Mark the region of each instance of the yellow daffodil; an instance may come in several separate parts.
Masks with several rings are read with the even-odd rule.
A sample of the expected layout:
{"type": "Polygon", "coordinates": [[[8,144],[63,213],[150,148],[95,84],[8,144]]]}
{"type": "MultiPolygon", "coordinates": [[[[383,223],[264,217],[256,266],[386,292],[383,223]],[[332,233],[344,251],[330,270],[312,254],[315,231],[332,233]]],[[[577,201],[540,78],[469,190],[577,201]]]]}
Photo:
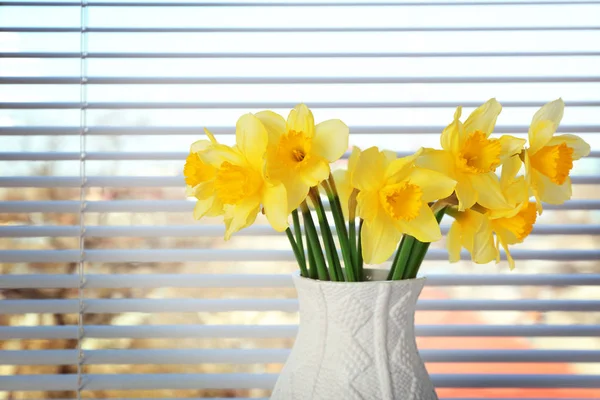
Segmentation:
{"type": "Polygon", "coordinates": [[[352,179],[352,184],[360,191],[357,198],[358,206],[358,214],[364,221],[361,236],[364,260],[368,263],[382,263],[390,257],[403,233],[411,235],[423,242],[432,242],[441,238],[439,225],[428,203],[449,196],[454,190],[456,182],[445,175],[438,172],[416,167],[413,162],[420,155],[420,151],[411,156],[397,159],[389,153],[379,151],[375,146],[361,152],[352,179]]]}
{"type": "MultiPolygon", "coordinates": [[[[286,189],[281,183],[267,179],[264,173],[264,158],[267,147],[268,137],[267,130],[256,116],[247,113],[236,122],[236,145],[231,147],[217,143],[213,135],[206,131],[212,143],[198,154],[202,162],[215,168],[212,197],[213,203],[212,207],[222,206],[226,228],[225,239],[229,239],[232,234],[252,224],[262,207],[267,218],[275,230],[283,231],[288,227],[287,218],[289,214],[286,205],[286,189]]],[[[194,216],[199,217],[203,215],[200,211],[194,216]]]]}
{"type": "Polygon", "coordinates": [[[463,212],[449,212],[455,219],[448,234],[448,246],[450,261],[455,262],[460,259],[460,250],[462,246],[469,251],[474,262],[482,264],[495,260],[499,263],[500,257],[500,245],[505,250],[511,271],[514,267],[514,261],[510,253],[508,245],[520,243],[530,234],[537,217],[537,212],[535,204],[528,201],[528,187],[523,176],[515,178],[522,165],[518,156],[512,156],[503,166],[500,180],[503,193],[512,208],[508,209],[487,210],[482,208],[478,211],[472,210],[467,210],[463,212]],[[494,242],[494,233],[497,238],[494,242]]]}
{"type": "Polygon", "coordinates": [[[184,166],[184,176],[186,184],[186,195],[196,197],[197,201],[194,211],[194,216],[198,219],[206,215],[212,217],[217,216],[222,214],[223,210],[222,204],[214,201],[214,181],[216,174],[216,168],[203,162],[200,157],[200,153],[210,147],[211,142],[207,140],[201,140],[192,144],[190,151],[184,166]]]}
{"type": "Polygon", "coordinates": [[[329,163],[338,160],[348,148],[349,129],[342,121],[335,119],[322,122],[315,126],[313,115],[306,105],[301,104],[291,110],[286,121],[279,115],[271,111],[257,112],[256,117],[262,122],[268,133],[268,148],[266,156],[266,172],[268,177],[273,180],[282,182],[287,190],[288,204],[288,211],[295,210],[306,197],[310,187],[316,186],[322,181],[328,178],[330,171],[329,163]]]}
{"type": "Polygon", "coordinates": [[[442,150],[426,149],[417,161],[417,165],[444,173],[456,181],[456,195],[458,199],[459,210],[465,210],[477,203],[489,209],[504,208],[510,208],[502,193],[495,171],[507,158],[520,152],[526,140],[504,135],[497,139],[489,137],[494,129],[497,117],[501,111],[501,106],[494,98],[490,100],[472,112],[465,122],[461,123],[460,119],[462,108],[458,107],[455,113],[453,122],[446,127],[442,133],[441,140],[442,150]]]}
{"type": "Polygon", "coordinates": [[[471,258],[475,263],[482,264],[488,263],[496,259],[497,255],[490,219],[484,214],[470,209],[460,212],[450,210],[446,212],[455,219],[449,230],[447,240],[447,245],[450,262],[456,262],[460,260],[460,252],[463,247],[471,254],[471,258]]]}
{"type": "Polygon", "coordinates": [[[349,202],[352,194],[355,189],[352,183],[352,178],[361,152],[358,147],[353,147],[351,154],[348,160],[347,169],[340,169],[333,171],[332,175],[334,176],[336,186],[342,207],[343,214],[346,220],[348,219],[349,213],[349,202]]]}
{"type": "Polygon", "coordinates": [[[573,161],[588,155],[590,151],[590,146],[578,136],[569,134],[561,135],[554,135],[563,116],[564,108],[564,103],[561,98],[545,105],[537,111],[532,120],[529,130],[529,147],[524,153],[527,179],[531,187],[537,203],[538,211],[542,212],[541,202],[546,202],[552,204],[562,204],[571,197],[572,191],[569,175],[573,165],[573,161]]]}

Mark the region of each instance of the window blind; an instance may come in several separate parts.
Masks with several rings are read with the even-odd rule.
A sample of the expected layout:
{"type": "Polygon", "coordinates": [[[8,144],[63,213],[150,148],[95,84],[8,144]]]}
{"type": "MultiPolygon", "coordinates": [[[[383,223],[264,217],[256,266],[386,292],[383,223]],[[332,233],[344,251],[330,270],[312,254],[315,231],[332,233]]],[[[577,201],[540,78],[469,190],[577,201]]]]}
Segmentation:
{"type": "Polygon", "coordinates": [[[288,353],[297,329],[297,305],[290,275],[297,268],[285,239],[261,220],[225,243],[219,220],[192,222],[193,201],[184,200],[182,169],[189,145],[208,127],[225,143],[232,143],[233,121],[245,112],[268,108],[284,114],[298,102],[307,102],[318,120],[338,117],[350,125],[352,142],[361,147],[377,145],[406,155],[421,146],[435,147],[457,104],[472,109],[494,95],[505,106],[495,132],[525,136],[532,113],[545,102],[563,96],[567,106],[560,132],[577,133],[592,145],[592,153],[573,168],[574,199],[561,206],[546,205],[530,238],[512,251],[518,269],[510,273],[506,264],[477,266],[467,260],[448,265],[444,242],[433,244],[422,270],[429,280],[418,306],[416,329],[421,353],[441,398],[596,398],[600,388],[600,276],[599,222],[600,44],[600,1],[542,1],[237,2],[83,1],[0,1],[0,243],[0,398],[267,398],[288,353]]]}

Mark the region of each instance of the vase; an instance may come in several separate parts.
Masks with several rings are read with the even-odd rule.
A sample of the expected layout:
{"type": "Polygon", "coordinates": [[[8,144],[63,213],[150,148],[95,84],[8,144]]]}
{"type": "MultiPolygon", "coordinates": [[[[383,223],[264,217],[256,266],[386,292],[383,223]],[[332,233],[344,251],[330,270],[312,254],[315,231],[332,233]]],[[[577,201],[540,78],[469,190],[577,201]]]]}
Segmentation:
{"type": "Polygon", "coordinates": [[[386,281],[387,270],[365,269],[365,282],[356,283],[319,281],[294,275],[294,283],[298,294],[300,313],[300,324],[295,344],[274,388],[271,400],[437,400],[437,395],[416,346],[414,327],[414,315],[417,299],[425,283],[425,278],[395,281],[386,281]]]}

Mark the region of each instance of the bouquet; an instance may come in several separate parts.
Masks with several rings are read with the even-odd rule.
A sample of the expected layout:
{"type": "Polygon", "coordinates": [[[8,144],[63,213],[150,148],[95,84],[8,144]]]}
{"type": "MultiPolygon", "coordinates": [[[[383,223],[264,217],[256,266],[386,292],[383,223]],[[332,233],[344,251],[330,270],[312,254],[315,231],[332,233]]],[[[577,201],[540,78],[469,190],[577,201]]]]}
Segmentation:
{"type": "Polygon", "coordinates": [[[232,147],[219,143],[209,129],[204,129],[208,139],[193,143],[185,163],[184,172],[188,195],[197,198],[193,218],[222,216],[225,226],[225,239],[254,223],[259,213],[263,213],[276,231],[286,233],[303,277],[325,281],[359,282],[364,280],[363,264],[381,264],[393,256],[388,280],[415,279],[430,243],[441,239],[440,222],[445,215],[454,219],[446,239],[450,262],[458,262],[462,248],[466,249],[475,263],[500,262],[500,247],[505,251],[510,268],[515,268],[508,246],[523,242],[543,210],[542,203],[561,204],[571,197],[571,182],[569,176],[574,161],[588,154],[591,147],[579,137],[571,134],[555,135],[565,109],[562,98],[546,104],[534,114],[526,140],[508,135],[492,136],[501,105],[492,98],[461,122],[461,107],[457,108],[452,122],[441,132],[441,149],[422,148],[407,157],[398,158],[394,152],[373,147],[363,150],[353,147],[346,169],[331,171],[330,164],[340,159],[348,149],[349,129],[342,121],[334,119],[315,124],[312,113],[306,105],[300,104],[290,111],[287,120],[270,110],[244,115],[236,123],[236,144],[232,147]],[[334,221],[336,236],[330,228],[329,217],[334,221]]]}

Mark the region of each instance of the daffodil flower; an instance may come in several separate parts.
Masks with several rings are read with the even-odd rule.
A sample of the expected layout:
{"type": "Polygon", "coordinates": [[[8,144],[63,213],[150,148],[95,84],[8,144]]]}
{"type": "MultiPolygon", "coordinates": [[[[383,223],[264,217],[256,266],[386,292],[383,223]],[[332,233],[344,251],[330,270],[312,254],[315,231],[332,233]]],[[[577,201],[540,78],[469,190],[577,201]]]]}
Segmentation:
{"type": "Polygon", "coordinates": [[[449,196],[454,190],[456,182],[444,174],[438,172],[416,167],[413,162],[420,155],[420,151],[411,156],[397,159],[388,152],[381,152],[374,146],[361,153],[353,175],[352,184],[360,191],[357,198],[358,206],[358,214],[364,221],[361,236],[364,260],[368,263],[381,263],[387,260],[394,251],[402,234],[408,234],[423,242],[432,242],[442,238],[439,225],[428,203],[449,196]]]}
{"type": "Polygon", "coordinates": [[[266,172],[268,177],[273,180],[282,182],[287,190],[289,212],[297,208],[306,197],[310,188],[318,185],[322,181],[328,178],[330,173],[329,163],[338,160],[348,148],[349,129],[342,121],[335,119],[322,122],[315,126],[313,115],[306,105],[300,104],[291,110],[286,121],[279,115],[271,111],[257,112],[256,117],[263,123],[268,133],[268,147],[266,155],[266,172]]]}
{"type": "MultiPolygon", "coordinates": [[[[229,239],[233,233],[251,225],[255,220],[262,207],[270,224],[278,231],[284,231],[288,228],[287,218],[289,213],[286,207],[286,190],[282,183],[266,178],[264,171],[264,156],[267,148],[268,136],[266,129],[258,118],[251,114],[246,114],[237,121],[236,128],[236,145],[232,147],[217,143],[212,134],[208,130],[204,130],[211,140],[211,144],[204,150],[198,153],[202,162],[215,168],[215,176],[212,185],[213,192],[211,198],[213,202],[210,207],[222,207],[226,229],[225,234],[225,240],[229,239]]],[[[197,218],[201,217],[206,209],[194,210],[197,218]]]]}
{"type": "Polygon", "coordinates": [[[467,210],[463,212],[448,212],[456,219],[449,230],[447,243],[450,261],[455,262],[459,260],[461,247],[466,248],[470,253],[473,261],[480,264],[484,264],[494,260],[498,263],[500,259],[500,246],[505,250],[511,271],[514,267],[514,260],[510,254],[509,245],[520,243],[530,234],[537,217],[537,211],[534,203],[528,201],[528,187],[523,176],[515,177],[523,164],[518,156],[512,156],[502,167],[502,174],[500,179],[501,187],[505,197],[512,207],[508,209],[486,210],[467,210]]]}
{"type": "Polygon", "coordinates": [[[502,107],[495,99],[491,99],[471,113],[464,124],[459,120],[463,109],[459,106],[454,115],[454,121],[446,127],[442,133],[441,140],[442,150],[426,149],[417,161],[417,165],[438,171],[446,174],[457,182],[456,189],[459,210],[463,211],[478,203],[487,209],[510,208],[501,191],[499,181],[495,171],[508,157],[520,153],[525,141],[506,134],[497,139],[489,137],[494,129],[496,121],[502,107]]]}
{"type": "Polygon", "coordinates": [[[569,134],[561,135],[554,135],[563,116],[564,108],[564,103],[562,99],[558,99],[545,105],[537,111],[532,120],[529,130],[529,147],[524,153],[527,180],[531,187],[537,203],[538,211],[542,212],[541,202],[552,204],[562,204],[572,196],[571,182],[569,175],[573,165],[573,161],[588,155],[590,151],[590,146],[578,136],[569,134]]]}

